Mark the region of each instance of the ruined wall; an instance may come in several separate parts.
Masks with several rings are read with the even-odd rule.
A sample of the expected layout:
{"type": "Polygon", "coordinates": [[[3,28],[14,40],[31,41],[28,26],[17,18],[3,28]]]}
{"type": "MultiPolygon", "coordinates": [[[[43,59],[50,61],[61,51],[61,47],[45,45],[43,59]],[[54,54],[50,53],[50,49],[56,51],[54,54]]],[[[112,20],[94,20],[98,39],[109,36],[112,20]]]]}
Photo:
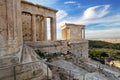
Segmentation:
{"type": "Polygon", "coordinates": [[[20,46],[22,45],[22,38],[21,34],[22,36],[21,19],[21,8],[20,1],[22,0],[0,0],[0,11],[1,9],[0,14],[0,57],[8,55],[12,55],[14,54],[20,50],[20,46]]]}
{"type": "Polygon", "coordinates": [[[82,30],[81,29],[82,25],[81,27],[77,26],[71,26],[70,29],[70,40],[74,41],[75,40],[82,40],[82,30]]]}
{"type": "Polygon", "coordinates": [[[65,40],[61,40],[59,41],[42,41],[34,43],[30,42],[26,42],[26,44],[32,47],[36,50],[37,49],[43,52],[47,52],[49,54],[59,52],[66,54],[68,51],[76,56],[78,57],[76,58],[83,59],[87,59],[88,57],[88,41],[80,41],[76,42],[72,43],[74,42],[70,43],[72,42],[65,40]]]}
{"type": "Polygon", "coordinates": [[[78,42],[70,43],[68,47],[68,51],[75,55],[77,59],[78,58],[82,60],[83,59],[87,59],[88,57],[88,41],[80,41],[78,42]]]}
{"type": "Polygon", "coordinates": [[[66,55],[67,51],[67,41],[42,41],[34,43],[30,42],[26,42],[26,44],[32,47],[36,50],[37,49],[43,52],[46,52],[50,54],[50,53],[54,53],[58,52],[65,53],[66,55]]]}

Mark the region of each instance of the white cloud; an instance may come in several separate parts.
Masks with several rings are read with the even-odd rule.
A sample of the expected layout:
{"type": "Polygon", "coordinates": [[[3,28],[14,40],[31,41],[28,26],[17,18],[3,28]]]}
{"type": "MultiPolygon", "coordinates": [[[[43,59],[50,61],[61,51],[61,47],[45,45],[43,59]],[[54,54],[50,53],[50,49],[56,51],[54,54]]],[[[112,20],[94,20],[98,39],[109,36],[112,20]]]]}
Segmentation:
{"type": "Polygon", "coordinates": [[[62,24],[63,24],[67,22],[67,23],[82,24],[88,25],[92,24],[94,25],[93,28],[93,30],[86,30],[86,37],[89,38],[120,38],[120,14],[118,14],[110,16],[105,16],[108,14],[109,14],[110,11],[109,10],[110,5],[100,5],[98,6],[91,7],[87,9],[86,9],[81,17],[77,17],[74,19],[69,20],[65,20],[59,23],[59,27],[61,23],[62,24]],[[102,27],[105,26],[105,27],[104,29],[106,30],[102,30],[99,28],[102,27]],[[96,30],[95,28],[97,28],[101,30],[96,30]],[[99,24],[97,26],[93,24],[99,24]]]}
{"type": "Polygon", "coordinates": [[[91,7],[85,10],[85,11],[82,17],[83,20],[96,18],[100,18],[104,16],[109,13],[108,8],[111,6],[109,5],[99,5],[101,6],[97,6],[91,7]]]}
{"type": "Polygon", "coordinates": [[[86,38],[91,39],[105,38],[120,38],[120,28],[115,28],[117,29],[113,29],[99,30],[86,30],[86,38]]]}
{"type": "Polygon", "coordinates": [[[61,20],[67,16],[69,14],[67,12],[63,10],[59,10],[57,13],[57,19],[58,21],[61,20]]]}
{"type": "Polygon", "coordinates": [[[66,1],[68,2],[64,2],[64,4],[75,4],[77,2],[73,1],[66,1]]]}

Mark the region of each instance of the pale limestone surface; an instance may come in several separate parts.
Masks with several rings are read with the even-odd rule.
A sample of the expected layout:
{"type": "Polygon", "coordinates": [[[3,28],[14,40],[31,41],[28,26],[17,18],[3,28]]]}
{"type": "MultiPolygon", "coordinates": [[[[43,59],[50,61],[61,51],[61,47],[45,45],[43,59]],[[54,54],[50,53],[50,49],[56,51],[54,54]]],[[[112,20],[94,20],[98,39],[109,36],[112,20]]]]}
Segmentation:
{"type": "Polygon", "coordinates": [[[103,74],[102,73],[94,72],[89,72],[86,70],[73,64],[73,63],[62,60],[57,60],[59,61],[54,61],[53,64],[54,64],[65,69],[67,72],[71,72],[69,74],[75,78],[75,79],[82,80],[114,80],[116,79],[111,79],[103,74]]]}
{"type": "Polygon", "coordinates": [[[47,18],[51,19],[50,20],[50,34],[51,32],[50,40],[55,41],[56,39],[56,14],[57,10],[53,9],[40,5],[36,5],[32,3],[24,1],[22,1],[22,20],[23,36],[23,40],[26,41],[35,41],[33,42],[40,41],[44,41],[48,40],[47,37],[48,36],[47,33],[47,27],[48,29],[47,24],[47,18]]]}
{"type": "Polygon", "coordinates": [[[78,41],[83,40],[81,39],[85,39],[85,25],[79,25],[75,24],[65,23],[62,27],[61,25],[62,31],[62,39],[65,40],[78,41]]]}
{"type": "MultiPolygon", "coordinates": [[[[18,73],[17,78],[17,80],[22,80],[26,79],[31,80],[40,80],[44,78],[46,78],[47,72],[46,66],[44,63],[40,62],[21,65],[22,64],[34,61],[39,60],[36,54],[32,48],[25,46],[23,46],[24,43],[28,45],[33,47],[35,49],[39,49],[42,51],[44,51],[50,53],[61,52],[66,54],[69,51],[77,56],[79,57],[77,58],[84,58],[84,59],[88,57],[87,51],[88,47],[88,43],[89,42],[85,41],[84,33],[84,26],[74,25],[73,24],[71,28],[70,26],[72,25],[67,25],[69,28],[70,30],[70,34],[69,31],[65,34],[68,34],[70,40],[60,41],[56,41],[56,14],[57,10],[52,9],[41,5],[36,5],[29,2],[18,0],[1,0],[0,3],[0,46],[1,44],[0,49],[0,80],[13,80],[13,65],[18,65],[16,68],[16,73],[18,73]],[[46,19],[49,18],[50,18],[51,37],[51,41],[47,41],[47,26],[46,19]],[[78,27],[74,29],[73,26],[78,26],[78,27]],[[83,28],[83,31],[80,30],[82,30],[83,28]],[[77,33],[80,32],[79,34],[77,33]]],[[[49,76],[51,79],[52,74],[50,70],[48,68],[49,72],[49,76]]]]}
{"type": "MultiPolygon", "coordinates": [[[[12,66],[16,65],[15,71],[19,74],[16,74],[17,80],[23,80],[27,79],[28,80],[32,79],[37,78],[41,80],[45,78],[46,78],[47,74],[47,67],[44,63],[40,62],[34,63],[30,63],[28,66],[27,64],[23,65],[22,64],[35,61],[40,59],[38,59],[36,54],[32,48],[25,46],[23,46],[22,30],[21,13],[21,0],[0,0],[0,80],[13,80],[13,76],[14,72],[13,68],[15,68],[12,66]]],[[[52,75],[51,71],[48,68],[49,73],[49,77],[53,76],[52,75]]]]}
{"type": "MultiPolygon", "coordinates": [[[[39,61],[39,58],[36,54],[33,49],[29,47],[24,45],[23,50],[21,61],[20,63],[14,63],[18,60],[15,58],[13,58],[5,59],[4,62],[4,64],[6,59],[6,61],[7,63],[11,61],[15,64],[10,64],[12,65],[16,65],[15,69],[16,75],[16,79],[19,80],[31,80],[37,78],[38,78],[38,80],[46,79],[47,75],[47,66],[42,62],[38,62],[30,63],[28,62],[39,61]],[[26,63],[28,64],[25,64],[26,63]]],[[[13,77],[14,73],[13,66],[4,66],[0,66],[0,72],[1,70],[0,75],[0,80],[12,80],[15,78],[13,77]]],[[[51,78],[52,77],[52,73],[50,69],[48,67],[48,78],[51,78]]],[[[0,65],[2,65],[2,63],[0,63],[0,65]]]]}
{"type": "Polygon", "coordinates": [[[68,49],[66,48],[68,48],[67,43],[67,41],[66,41],[60,40],[62,41],[45,41],[35,42],[37,43],[33,42],[28,42],[24,43],[32,47],[33,49],[42,51],[43,52],[47,52],[48,54],[60,52],[66,54],[68,49]]]}
{"type": "Polygon", "coordinates": [[[1,0],[0,3],[0,11],[1,9],[0,14],[0,39],[1,37],[0,44],[1,44],[0,51],[0,55],[1,55],[0,57],[10,55],[20,50],[18,49],[21,47],[22,41],[22,33],[21,28],[22,30],[21,25],[21,9],[20,0],[1,0]]]}

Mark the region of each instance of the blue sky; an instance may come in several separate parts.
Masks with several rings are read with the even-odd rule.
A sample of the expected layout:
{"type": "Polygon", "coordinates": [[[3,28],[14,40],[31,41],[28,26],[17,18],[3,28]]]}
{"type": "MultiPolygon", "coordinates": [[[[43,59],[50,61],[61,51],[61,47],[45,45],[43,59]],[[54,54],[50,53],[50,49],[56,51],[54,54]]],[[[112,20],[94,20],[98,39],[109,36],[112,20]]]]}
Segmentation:
{"type": "Polygon", "coordinates": [[[120,0],[27,0],[36,4],[40,4],[46,6],[59,10],[57,14],[57,35],[58,39],[60,39],[61,33],[61,29],[60,25],[61,25],[67,22],[77,24],[82,24],[86,25],[86,38],[89,39],[107,38],[120,38],[120,0]]]}

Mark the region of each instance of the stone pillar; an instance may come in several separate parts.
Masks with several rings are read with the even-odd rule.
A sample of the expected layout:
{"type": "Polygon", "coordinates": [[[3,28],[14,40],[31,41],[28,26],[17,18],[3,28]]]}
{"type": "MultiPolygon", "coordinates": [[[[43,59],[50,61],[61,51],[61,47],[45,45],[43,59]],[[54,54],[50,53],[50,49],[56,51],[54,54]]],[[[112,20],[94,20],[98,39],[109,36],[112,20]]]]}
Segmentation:
{"type": "Polygon", "coordinates": [[[42,16],[40,16],[39,24],[40,23],[39,29],[39,33],[40,41],[44,40],[43,39],[43,25],[44,27],[43,22],[44,17],[42,16]]]}
{"type": "Polygon", "coordinates": [[[18,51],[19,51],[19,49],[22,45],[22,34],[21,36],[22,32],[21,19],[21,0],[1,0],[0,3],[0,11],[1,9],[0,14],[0,40],[1,38],[0,43],[0,57],[3,56],[12,55],[18,51]]]}
{"type": "Polygon", "coordinates": [[[50,22],[51,26],[51,40],[54,41],[56,40],[56,18],[51,18],[50,22]]]}
{"type": "Polygon", "coordinates": [[[41,29],[42,29],[41,32],[41,39],[42,41],[46,41],[47,39],[47,26],[46,17],[42,17],[44,18],[40,21],[42,22],[41,29]]]}
{"type": "Polygon", "coordinates": [[[85,28],[83,28],[83,39],[85,39],[85,28]]]}
{"type": "Polygon", "coordinates": [[[81,35],[80,39],[83,39],[83,30],[84,29],[80,28],[81,30],[80,31],[81,35]]]}
{"type": "Polygon", "coordinates": [[[40,32],[40,35],[39,33],[40,37],[40,41],[42,41],[43,40],[42,35],[43,31],[42,33],[43,29],[42,31],[43,27],[42,28],[43,24],[42,23],[44,22],[42,22],[44,18],[43,16],[40,16],[40,27],[39,25],[40,29],[39,28],[40,32]]]}
{"type": "Polygon", "coordinates": [[[43,20],[44,28],[43,29],[44,33],[42,34],[44,34],[43,39],[45,42],[47,39],[47,18],[45,16],[43,20]]]}
{"type": "Polygon", "coordinates": [[[33,42],[34,42],[38,41],[35,39],[37,39],[36,34],[36,17],[33,13],[32,18],[32,25],[33,37],[33,42]]]}

